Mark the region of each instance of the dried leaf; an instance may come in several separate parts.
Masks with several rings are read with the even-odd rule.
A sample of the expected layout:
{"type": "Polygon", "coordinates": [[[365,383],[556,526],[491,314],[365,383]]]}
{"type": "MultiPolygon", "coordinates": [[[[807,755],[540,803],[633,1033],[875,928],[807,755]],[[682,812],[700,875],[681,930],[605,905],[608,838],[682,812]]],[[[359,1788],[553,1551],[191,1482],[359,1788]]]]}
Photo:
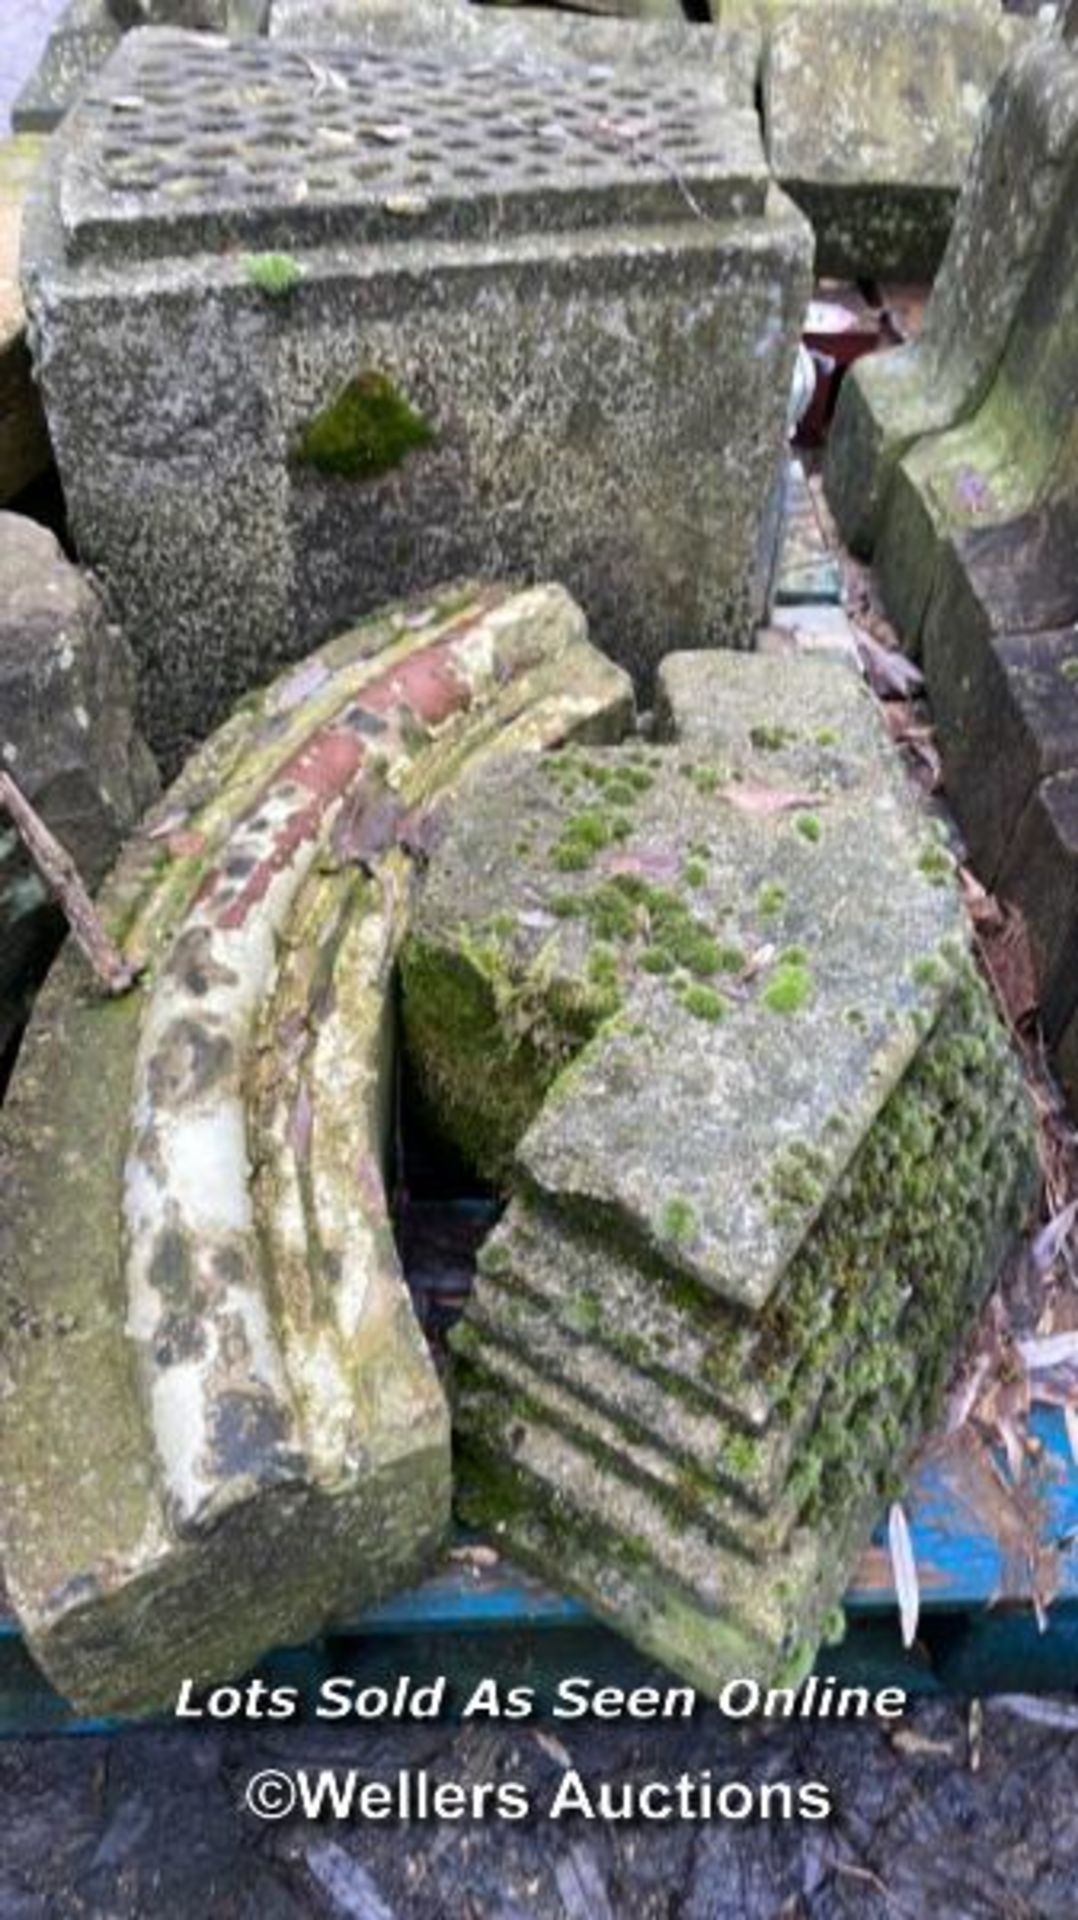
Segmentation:
{"type": "Polygon", "coordinates": [[[207,843],[205,836],[200,832],[188,829],[173,833],[168,836],[166,844],[168,853],[173,857],[198,857],[204,852],[207,843]]]}
{"type": "Polygon", "coordinates": [[[396,844],[405,809],[397,796],[385,791],[372,793],[368,786],[362,785],[344,805],[332,832],[331,843],[335,858],[366,865],[396,844]]]}
{"type": "Polygon", "coordinates": [[[766,817],[798,808],[815,808],[821,804],[821,796],[813,793],[775,788],[751,783],[737,783],[725,789],[724,796],[739,812],[751,817],[766,817]]]}
{"type": "Polygon", "coordinates": [[[993,1710],[1001,1710],[1031,1723],[1067,1732],[1078,1732],[1078,1705],[1060,1701],[1019,1694],[1007,1695],[994,1695],[989,1703],[993,1710]]]}
{"type": "Polygon", "coordinates": [[[331,1840],[316,1840],[307,1847],[304,1857],[308,1871],[332,1904],[332,1911],[344,1920],[396,1920],[395,1911],[388,1906],[374,1880],[365,1867],[339,1844],[331,1840]]]}
{"type": "Polygon", "coordinates": [[[558,1765],[566,1769],[572,1766],[572,1757],[562,1742],[555,1736],[537,1728],[532,1730],[534,1739],[543,1752],[558,1765]]]}
{"type": "Polygon", "coordinates": [[[1032,1374],[1078,1364],[1078,1332],[1072,1331],[1045,1337],[1035,1337],[1017,1341],[1017,1348],[1026,1366],[1032,1374]]]}
{"type": "Polygon", "coordinates": [[[574,1843],[555,1865],[555,1879],[567,1920],[614,1920],[597,1853],[592,1845],[582,1841],[574,1843]]]}
{"type": "Polygon", "coordinates": [[[862,665],[873,691],[882,699],[907,699],[923,690],[924,683],[921,671],[906,655],[897,650],[884,646],[861,627],[854,625],[855,640],[862,665]]]}
{"type": "Polygon", "coordinates": [[[912,1757],[929,1756],[952,1757],[954,1750],[951,1741],[930,1738],[919,1733],[914,1728],[899,1728],[890,1735],[890,1744],[895,1750],[912,1757]]]}
{"type": "Polygon", "coordinates": [[[970,1701],[968,1720],[969,1762],[970,1771],[975,1773],[980,1770],[982,1755],[983,1721],[983,1704],[979,1698],[975,1698],[970,1701]]]}
{"type": "Polygon", "coordinates": [[[1042,1276],[1052,1267],[1070,1236],[1078,1213],[1078,1199],[1074,1199],[1056,1212],[1036,1236],[1031,1247],[1031,1256],[1035,1271],[1042,1276]]]}
{"type": "Polygon", "coordinates": [[[903,1646],[908,1649],[914,1644],[920,1612],[920,1592],[910,1531],[903,1507],[897,1502],[890,1507],[888,1526],[888,1537],[891,1566],[899,1609],[903,1646]]]}
{"type": "Polygon", "coordinates": [[[499,1564],[500,1556],[497,1550],[483,1543],[475,1543],[462,1545],[451,1550],[448,1557],[455,1563],[469,1565],[478,1570],[490,1569],[499,1564]]]}

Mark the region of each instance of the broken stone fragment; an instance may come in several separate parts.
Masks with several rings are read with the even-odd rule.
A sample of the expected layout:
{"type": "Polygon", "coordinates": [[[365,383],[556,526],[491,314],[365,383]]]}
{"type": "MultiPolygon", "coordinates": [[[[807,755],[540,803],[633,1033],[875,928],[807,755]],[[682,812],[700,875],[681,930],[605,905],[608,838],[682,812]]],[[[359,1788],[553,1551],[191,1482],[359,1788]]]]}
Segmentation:
{"type": "Polygon", "coordinates": [[[714,65],[657,62],[653,75],[571,59],[553,61],[542,88],[508,62],[500,85],[485,53],[380,55],[364,46],[257,39],[239,45],[162,28],[129,34],[53,144],[47,181],[26,232],[26,290],[42,386],[76,542],[105,580],[139,659],[150,739],[169,772],[256,678],[396,592],[427,589],[457,572],[562,579],[587,611],[594,636],[644,686],[652,680],[666,632],[709,644],[749,645],[767,594],[769,513],[786,447],[786,397],[810,280],[811,231],[771,182],[750,98],[730,96],[714,65]],[[338,78],[330,128],[309,67],[338,78]],[[481,165],[459,166],[459,115],[467,119],[481,165]],[[407,78],[415,108],[402,116],[397,91],[407,78]],[[177,143],[172,116],[182,98],[187,132],[177,143]],[[295,129],[282,147],[278,115],[295,129]]]}
{"type": "Polygon", "coordinates": [[[71,0],[57,15],[38,63],[21,89],[12,107],[12,124],[17,134],[48,134],[57,127],[95,74],[101,69],[120,41],[122,28],[108,0],[71,0]]]}
{"type": "MultiPolygon", "coordinates": [[[[1013,407],[1006,397],[1032,383],[1027,322],[1017,354],[1008,343],[1025,313],[1046,315],[1045,301],[1034,293],[1037,278],[1052,278],[1078,190],[1078,55],[1059,28],[1038,34],[1015,57],[998,82],[981,123],[946,255],[930,299],[920,339],[895,351],[861,360],[844,382],[829,444],[826,472],[827,495],[846,542],[859,552],[870,552],[879,537],[899,464],[920,439],[942,434],[983,407],[1006,361],[1006,389],[998,391],[993,411],[1003,439],[1010,441],[1009,413],[1022,417],[1024,405],[1013,407]]],[[[975,514],[992,504],[971,445],[965,505],[975,514]]],[[[1024,472],[1028,463],[1020,440],[1012,443],[1010,455],[1024,472]]]]}
{"type": "Polygon", "coordinates": [[[875,1512],[935,1410],[958,1345],[1032,1191],[1032,1131],[1016,1060],[970,963],[948,856],[916,808],[868,694],[835,662],[694,653],[663,663],[656,717],[660,741],[491,765],[461,787],[402,952],[404,1030],[436,1121],[511,1198],[505,1218],[482,1252],[476,1289],[453,1347],[462,1513],[547,1577],[580,1593],[634,1642],[711,1692],[732,1675],[799,1671],[813,1651],[875,1512]]]}
{"type": "Polygon", "coordinates": [[[44,150],[43,140],[27,135],[0,142],[0,508],[12,500],[49,464],[50,450],[43,412],[34,379],[26,336],[26,319],[19,283],[19,254],[23,204],[44,150]]]}
{"type": "MultiPolygon", "coordinates": [[[[134,720],[135,687],[132,659],[120,633],[108,624],[103,607],[89,580],[64,557],[54,536],[34,521],[0,512],[0,761],[93,886],[103,877],[125,836],[158,790],[157,772],[134,720]]],[[[59,942],[64,923],[6,818],[0,820],[0,1055],[29,1011],[30,1000],[59,942]]]]}
{"type": "Polygon", "coordinates": [[[469,764],[510,751],[618,736],[633,713],[627,679],[587,645],[584,618],[561,590],[458,587],[391,610],[342,636],[244,704],[193,760],[129,846],[100,898],[106,926],[142,975],[136,990],[111,1003],[93,996],[76,955],[66,951],[39,1001],[4,1113],[3,1265],[11,1315],[0,1416],[0,1545],[7,1587],[37,1659],[58,1688],[85,1710],[130,1712],[167,1704],[185,1674],[201,1685],[244,1669],[272,1643],[302,1640],[338,1611],[362,1605],[418,1574],[442,1541],[449,1503],[448,1421],[442,1393],[406,1296],[388,1215],[382,1172],[392,1058],[392,977],[410,894],[411,847],[430,842],[432,810],[469,764]]]}
{"type": "Polygon", "coordinates": [[[840,0],[821,0],[782,11],[770,34],[764,69],[763,100],[768,154],[775,177],[813,222],[818,274],[928,281],[933,277],[943,255],[982,109],[1024,23],[961,6],[885,8],[840,0]]]}

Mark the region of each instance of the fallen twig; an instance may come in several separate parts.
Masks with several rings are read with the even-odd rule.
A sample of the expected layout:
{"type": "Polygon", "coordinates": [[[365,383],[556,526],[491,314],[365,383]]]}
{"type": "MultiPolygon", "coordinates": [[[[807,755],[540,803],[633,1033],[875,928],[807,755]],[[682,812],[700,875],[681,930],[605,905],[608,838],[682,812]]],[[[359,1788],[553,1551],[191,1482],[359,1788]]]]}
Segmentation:
{"type": "Polygon", "coordinates": [[[63,911],[72,934],[104,990],[114,997],[129,991],[138,974],[108,937],[74,861],[41,819],[9,773],[0,770],[0,807],[8,813],[33,865],[63,911]]]}

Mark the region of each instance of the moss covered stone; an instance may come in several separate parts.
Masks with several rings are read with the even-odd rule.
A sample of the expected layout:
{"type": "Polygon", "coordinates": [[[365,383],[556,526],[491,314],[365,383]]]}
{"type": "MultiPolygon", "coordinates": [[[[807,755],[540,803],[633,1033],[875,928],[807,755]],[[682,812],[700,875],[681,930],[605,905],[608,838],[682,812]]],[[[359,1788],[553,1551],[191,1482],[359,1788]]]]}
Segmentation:
{"type": "Polygon", "coordinates": [[[841,1596],[850,1556],[937,1405],[957,1344],[1029,1195],[1033,1163],[1030,1125],[1016,1062],[968,957],[954,888],[925,884],[925,825],[857,678],[830,662],[791,661],[777,688],[765,660],[693,655],[664,666],[656,715],[663,739],[625,838],[596,847],[588,868],[566,875],[552,858],[586,791],[600,797],[621,783],[632,749],[493,766],[468,788],[432,861],[405,958],[405,1029],[436,1114],[463,1149],[496,1116],[499,1176],[512,1203],[482,1255],[475,1295],[454,1345],[461,1511],[550,1578],[579,1592],[639,1644],[712,1690],[736,1672],[772,1675],[810,1650],[841,1596]],[[490,988],[482,1035],[471,1040],[459,970],[500,911],[514,932],[481,962],[490,988]],[[517,1102],[516,1025],[520,1003],[550,1019],[549,1071],[517,1102]],[[617,981],[618,1010],[573,1031],[574,995],[617,981]],[[794,830],[797,812],[821,821],[819,841],[794,830]],[[533,845],[526,859],[512,853],[526,816],[533,845]],[[411,950],[430,973],[408,985],[411,950]],[[707,869],[691,889],[684,876],[692,859],[707,869]],[[700,767],[724,769],[714,785],[697,781],[700,767]]]}

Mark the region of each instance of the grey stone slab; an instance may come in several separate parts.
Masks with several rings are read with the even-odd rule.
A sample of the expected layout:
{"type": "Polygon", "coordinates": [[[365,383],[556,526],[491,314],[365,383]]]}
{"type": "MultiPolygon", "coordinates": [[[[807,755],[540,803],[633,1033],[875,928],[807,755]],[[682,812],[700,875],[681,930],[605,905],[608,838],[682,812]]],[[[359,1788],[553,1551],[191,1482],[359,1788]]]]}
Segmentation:
{"type": "Polygon", "coordinates": [[[763,100],[768,153],[776,177],[812,220],[817,240],[816,271],[836,276],[931,280],[943,256],[981,112],[1023,24],[963,7],[905,7],[899,10],[836,3],[797,7],[780,15],[770,34],[764,69],[763,100]]]}
{"type": "Polygon", "coordinates": [[[1078,766],[1045,778],[1032,794],[1009,845],[997,879],[998,892],[1021,908],[1030,938],[1039,986],[1040,1015],[1051,1043],[1062,1034],[1078,1004],[1078,766]]]}
{"type": "Polygon", "coordinates": [[[627,68],[653,79],[657,65],[673,62],[707,72],[714,83],[722,87],[732,106],[753,107],[764,37],[754,22],[720,28],[673,16],[625,19],[541,6],[486,7],[469,0],[273,0],[269,29],[270,37],[319,44],[343,41],[371,48],[457,50],[493,56],[544,71],[552,99],[556,96],[549,72],[551,59],[572,59],[598,68],[627,68]]]}
{"type": "Polygon", "coordinates": [[[757,1308],[766,1299],[804,1227],[804,1212],[776,1207],[772,1186],[791,1159],[820,1160],[819,1180],[836,1177],[915,1051],[940,950],[964,938],[943,850],[917,817],[866,694],[840,667],[791,661],[766,704],[767,660],[686,657],[685,674],[712,672],[709,706],[697,686],[694,714],[714,713],[712,730],[673,755],[620,753],[536,769],[493,769],[471,808],[458,810],[423,899],[415,937],[415,1018],[426,1032],[422,941],[458,949],[465,987],[472,962],[496,984],[503,969],[508,1009],[549,977],[565,982],[565,1045],[591,1041],[552,1099],[542,1095],[562,1042],[553,1034],[551,1061],[508,1047],[508,1069],[521,1068],[512,1103],[498,1086],[493,1056],[489,1089],[445,1073],[443,1114],[492,1166],[517,1129],[517,1159],[529,1182],[652,1246],[702,1284],[757,1308]],[[681,1239],[662,1225],[668,1211],[693,1223],[681,1239]],[[701,1120],[687,1132],[676,1115],[698,1106],[701,1120]],[[830,727],[822,726],[822,690],[831,689],[830,727]]]}
{"type": "Polygon", "coordinates": [[[119,43],[123,31],[105,0],[72,0],[52,30],[37,65],[19,93],[12,107],[12,126],[17,133],[48,133],[58,126],[89,80],[99,71],[119,43]]]}
{"type": "Polygon", "coordinates": [[[696,653],[664,662],[650,743],[498,763],[459,788],[402,951],[403,1016],[417,1086],[458,1151],[511,1195],[506,1216],[481,1252],[475,1295],[451,1341],[461,1510],[548,1578],[583,1595],[637,1644],[705,1687],[809,1659],[859,1536],[938,1406],[957,1346],[1030,1202],[1035,1166],[1025,1094],[1008,1038],[967,958],[948,857],[926,827],[860,681],[835,662],[696,653]]]}
{"type": "Polygon", "coordinates": [[[1078,526],[1071,511],[1061,508],[1021,517],[1001,529],[969,534],[951,543],[944,554],[923,642],[924,669],[949,793],[979,876],[990,886],[996,879],[1031,792],[1041,778],[1078,763],[1078,526]]]}
{"type": "Polygon", "coordinates": [[[57,147],[50,188],[27,235],[27,297],[36,324],[45,399],[76,538],[112,591],[140,660],[151,736],[168,763],[257,678],[388,595],[470,571],[563,579],[587,608],[596,637],[647,686],[670,636],[748,645],[767,588],[760,533],[784,449],[785,399],[807,286],[810,237],[801,217],[770,187],[753,114],[729,108],[703,72],[644,87],[629,74],[566,65],[553,113],[549,91],[489,64],[261,42],[230,49],[206,35],[171,40],[164,29],[130,35],[57,147]]]}

